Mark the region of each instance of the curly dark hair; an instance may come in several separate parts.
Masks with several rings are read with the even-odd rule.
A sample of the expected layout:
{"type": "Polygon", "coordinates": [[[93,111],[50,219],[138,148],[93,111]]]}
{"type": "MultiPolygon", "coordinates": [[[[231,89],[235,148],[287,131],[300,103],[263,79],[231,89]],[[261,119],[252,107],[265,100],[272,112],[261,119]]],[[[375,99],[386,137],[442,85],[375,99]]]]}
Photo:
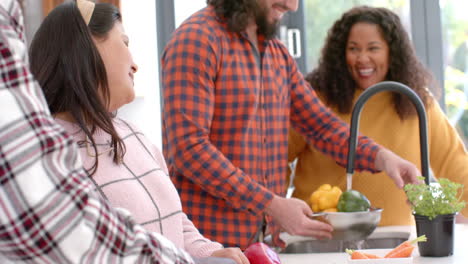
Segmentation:
{"type": "Polygon", "coordinates": [[[258,10],[257,5],[257,1],[249,0],[207,0],[207,4],[213,6],[218,17],[226,19],[229,30],[235,32],[239,32],[243,31],[246,27],[248,23],[250,18],[254,15],[255,10],[258,10]]]}
{"type": "MultiPolygon", "coordinates": [[[[346,49],[349,33],[353,25],[360,22],[374,24],[378,26],[383,37],[389,46],[390,62],[386,80],[399,82],[405,84],[417,93],[427,108],[431,95],[428,88],[436,90],[437,86],[432,75],[417,58],[408,36],[398,16],[387,8],[377,8],[366,6],[359,6],[352,9],[343,14],[341,18],[337,20],[328,33],[326,41],[321,53],[318,67],[306,76],[306,80],[322,95],[326,103],[330,106],[336,107],[340,113],[351,113],[353,100],[357,86],[348,69],[346,61],[346,49]]],[[[408,98],[398,93],[393,93],[393,102],[395,109],[401,120],[416,114],[415,108],[408,98]]]]}

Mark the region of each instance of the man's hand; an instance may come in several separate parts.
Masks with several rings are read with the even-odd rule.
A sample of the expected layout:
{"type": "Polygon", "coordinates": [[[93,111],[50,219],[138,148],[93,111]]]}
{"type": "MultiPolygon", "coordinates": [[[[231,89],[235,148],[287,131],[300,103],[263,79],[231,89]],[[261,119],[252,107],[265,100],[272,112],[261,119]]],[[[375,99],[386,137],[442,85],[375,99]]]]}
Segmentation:
{"type": "Polygon", "coordinates": [[[416,184],[421,182],[416,178],[421,175],[420,171],[418,170],[416,166],[408,161],[403,159],[389,150],[382,147],[376,155],[375,165],[376,169],[386,172],[388,176],[392,179],[397,187],[401,189],[404,185],[409,183],[416,184]]]}
{"type": "Polygon", "coordinates": [[[213,252],[211,256],[213,257],[222,258],[228,258],[234,260],[236,264],[247,264],[251,263],[249,261],[242,251],[238,248],[225,248],[213,252]]]}
{"type": "Polygon", "coordinates": [[[266,211],[280,227],[290,234],[292,235],[311,236],[318,238],[331,238],[331,231],[334,229],[328,224],[314,220],[313,220],[307,216],[314,214],[310,208],[304,201],[294,198],[284,198],[277,196],[275,196],[266,211]]]}

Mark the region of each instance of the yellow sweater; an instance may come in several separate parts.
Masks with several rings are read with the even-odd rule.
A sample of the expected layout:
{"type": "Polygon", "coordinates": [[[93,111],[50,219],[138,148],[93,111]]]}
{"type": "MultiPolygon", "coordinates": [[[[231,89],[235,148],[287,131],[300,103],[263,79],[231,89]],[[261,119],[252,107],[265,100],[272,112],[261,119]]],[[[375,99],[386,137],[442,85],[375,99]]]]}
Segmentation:
{"type": "MultiPolygon", "coordinates": [[[[359,128],[360,133],[371,138],[383,146],[391,150],[401,157],[414,163],[421,171],[419,128],[417,116],[401,121],[394,109],[391,100],[391,93],[385,92],[374,95],[365,105],[361,113],[359,128]]],[[[455,182],[464,184],[464,200],[468,202],[468,155],[461,140],[456,131],[449,123],[437,102],[433,101],[427,109],[429,154],[430,166],[436,178],[447,178],[455,182]]],[[[327,183],[339,186],[343,191],[346,187],[345,168],[339,166],[331,159],[318,151],[307,143],[301,135],[291,128],[289,144],[289,160],[298,159],[294,181],[295,189],[293,196],[307,201],[311,193],[322,184],[327,183]]],[[[397,189],[391,179],[384,173],[373,174],[366,172],[354,172],[353,179],[353,189],[360,191],[367,196],[373,206],[383,208],[382,219],[379,225],[406,225],[413,224],[413,218],[403,190],[397,189]]],[[[337,114],[341,119],[348,123],[350,122],[350,114],[337,114]]],[[[468,216],[468,206],[462,212],[464,216],[468,216]]],[[[360,93],[355,96],[356,101],[360,93]]]]}

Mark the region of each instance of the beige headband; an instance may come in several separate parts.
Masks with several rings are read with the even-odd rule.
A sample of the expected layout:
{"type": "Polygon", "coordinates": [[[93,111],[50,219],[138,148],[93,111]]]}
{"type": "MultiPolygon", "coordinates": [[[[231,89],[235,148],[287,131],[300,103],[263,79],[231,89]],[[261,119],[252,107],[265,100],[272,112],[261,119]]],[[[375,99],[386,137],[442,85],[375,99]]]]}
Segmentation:
{"type": "Polygon", "coordinates": [[[76,0],[77,6],[86,24],[88,25],[92,16],[95,7],[95,3],[90,1],[84,0],[76,0]]]}

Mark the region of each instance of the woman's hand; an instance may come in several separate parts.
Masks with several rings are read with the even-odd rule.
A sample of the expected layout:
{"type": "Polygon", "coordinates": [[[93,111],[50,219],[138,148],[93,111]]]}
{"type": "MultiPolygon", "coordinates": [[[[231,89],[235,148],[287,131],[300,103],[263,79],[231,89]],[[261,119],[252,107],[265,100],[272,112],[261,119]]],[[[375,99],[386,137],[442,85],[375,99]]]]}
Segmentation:
{"type": "Polygon", "coordinates": [[[238,264],[247,264],[251,263],[249,261],[242,251],[238,248],[225,248],[213,252],[211,256],[213,257],[228,258],[232,259],[238,264]]]}
{"type": "Polygon", "coordinates": [[[392,179],[397,187],[401,189],[406,184],[410,183],[414,184],[421,183],[417,176],[421,176],[420,172],[416,166],[410,162],[400,157],[394,153],[389,150],[382,147],[379,151],[376,156],[375,163],[375,168],[382,171],[386,172],[388,176],[392,179]]]}

